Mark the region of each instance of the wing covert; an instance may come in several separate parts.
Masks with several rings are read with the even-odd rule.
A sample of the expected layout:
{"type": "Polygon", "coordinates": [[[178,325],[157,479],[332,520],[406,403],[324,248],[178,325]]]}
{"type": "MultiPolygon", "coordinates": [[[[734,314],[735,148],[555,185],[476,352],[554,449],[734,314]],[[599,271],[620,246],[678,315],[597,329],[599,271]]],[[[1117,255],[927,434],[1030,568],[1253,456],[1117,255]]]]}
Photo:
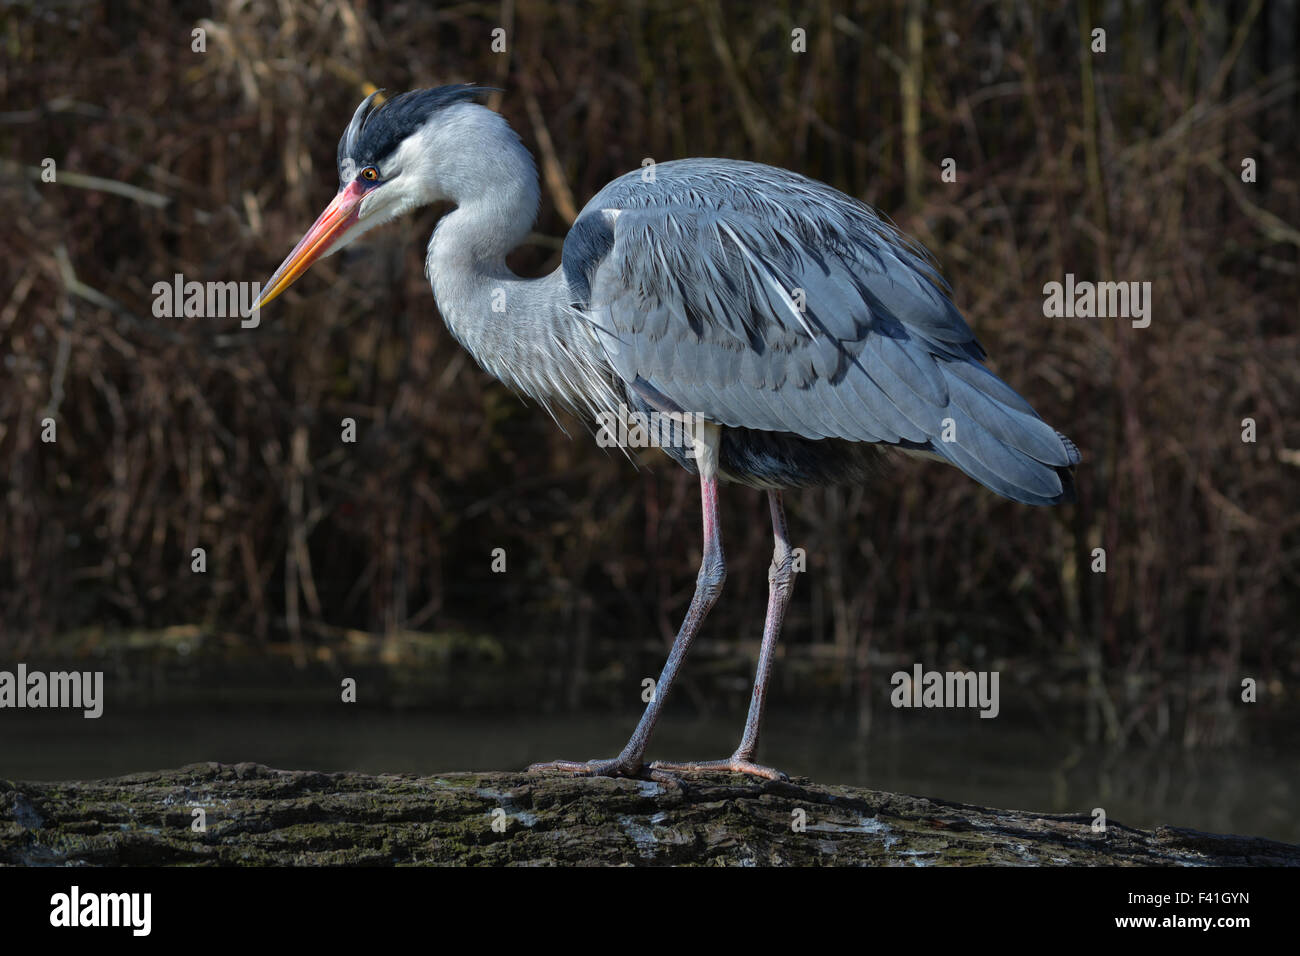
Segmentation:
{"type": "Polygon", "coordinates": [[[979,363],[985,355],[927,257],[871,210],[827,186],[772,167],[714,159],[660,164],[653,184],[632,173],[610,184],[583,211],[564,247],[564,270],[594,336],[616,373],[628,384],[639,382],[680,409],[731,427],[791,433],[807,438],[891,443],[932,450],[1004,494],[1035,499],[1062,493],[1054,468],[1073,464],[1064,443],[1024,400],[979,363]],[[956,441],[942,441],[946,428],[956,441]]]}

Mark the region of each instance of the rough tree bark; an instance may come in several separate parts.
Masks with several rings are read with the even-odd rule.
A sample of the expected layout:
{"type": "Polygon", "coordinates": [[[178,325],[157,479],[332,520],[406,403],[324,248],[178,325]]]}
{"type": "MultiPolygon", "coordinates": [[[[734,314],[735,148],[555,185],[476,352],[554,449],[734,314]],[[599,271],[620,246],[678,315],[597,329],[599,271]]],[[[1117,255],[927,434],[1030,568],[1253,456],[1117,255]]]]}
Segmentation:
{"type": "Polygon", "coordinates": [[[1139,830],[1111,821],[1103,833],[1092,832],[1091,817],[998,810],[889,793],[799,782],[769,783],[722,775],[671,783],[498,773],[453,773],[429,777],[273,770],[260,765],[211,763],[90,782],[0,783],[0,864],[128,864],[327,865],[461,864],[972,865],[1300,865],[1300,847],[1258,838],[1213,835],[1174,827],[1139,830]],[[193,830],[195,808],[204,810],[206,830],[193,830]]]}

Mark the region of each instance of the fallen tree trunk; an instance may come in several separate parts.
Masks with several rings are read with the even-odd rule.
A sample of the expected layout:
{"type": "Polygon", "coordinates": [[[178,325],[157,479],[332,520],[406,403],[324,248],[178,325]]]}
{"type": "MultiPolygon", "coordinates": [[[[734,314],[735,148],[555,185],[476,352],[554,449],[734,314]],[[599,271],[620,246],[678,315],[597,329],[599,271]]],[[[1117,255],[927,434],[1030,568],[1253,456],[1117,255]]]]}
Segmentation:
{"type": "Polygon", "coordinates": [[[497,773],[455,773],[429,777],[275,770],[259,765],[213,763],[89,782],[0,783],[0,863],[12,865],[86,864],[97,865],[215,864],[234,865],[550,864],[887,865],[1300,865],[1300,847],[1258,838],[1223,836],[1170,827],[1140,831],[1111,821],[1103,832],[1093,832],[1091,817],[991,809],[889,793],[797,781],[778,783],[721,775],[671,782],[497,773]]]}

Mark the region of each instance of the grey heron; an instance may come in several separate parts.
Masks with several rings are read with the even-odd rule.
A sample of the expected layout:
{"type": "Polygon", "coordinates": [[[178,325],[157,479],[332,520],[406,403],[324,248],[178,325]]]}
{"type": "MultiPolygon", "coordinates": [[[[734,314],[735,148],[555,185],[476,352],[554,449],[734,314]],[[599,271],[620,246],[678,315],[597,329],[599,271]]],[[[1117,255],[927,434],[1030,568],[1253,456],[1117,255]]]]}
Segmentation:
{"type": "Polygon", "coordinates": [[[426,271],[439,309],[450,331],[488,373],[550,409],[562,407],[584,417],[634,414],[675,416],[689,425],[688,439],[663,450],[699,479],[703,514],[703,556],[692,600],[643,715],[623,751],[612,759],[542,763],[529,768],[614,776],[643,774],[647,744],[692,642],[721,591],[726,572],[718,512],[718,482],[727,481],[766,491],[775,541],[765,623],[749,710],[739,746],[728,759],[690,763],[652,763],[650,772],[732,771],[776,779],[780,772],[753,762],[776,645],[792,590],[792,553],[782,503],[783,489],[869,480],[879,457],[891,450],[946,461],[997,493],[1021,503],[1048,505],[1074,500],[1072,469],[1081,459],[1075,444],[1044,422],[1024,399],[982,364],[987,354],[947,295],[948,287],[928,253],[867,205],[829,186],[784,169],[731,159],[681,159],[637,169],[609,183],[582,210],[564,241],[560,268],[538,280],[518,277],[507,266],[505,257],[527,237],[539,210],[539,181],[533,158],[503,117],[478,102],[488,88],[457,85],[405,92],[377,105],[373,93],[359,104],[338,145],[339,192],[270,279],[254,309],[272,301],[321,257],[336,252],[373,228],[426,204],[450,202],[427,247],[426,271]]]}

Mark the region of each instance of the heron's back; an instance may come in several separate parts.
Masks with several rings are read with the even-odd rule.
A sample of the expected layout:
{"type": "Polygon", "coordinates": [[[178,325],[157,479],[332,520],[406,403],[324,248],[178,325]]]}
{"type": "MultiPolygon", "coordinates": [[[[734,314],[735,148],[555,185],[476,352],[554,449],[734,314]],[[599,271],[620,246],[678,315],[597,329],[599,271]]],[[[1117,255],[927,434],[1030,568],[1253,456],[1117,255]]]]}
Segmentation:
{"type": "Polygon", "coordinates": [[[607,362],[646,409],[696,413],[725,426],[720,467],[732,478],[766,488],[857,481],[869,474],[876,444],[947,460],[1000,494],[1026,503],[1049,504],[1073,498],[1070,468],[1080,460],[1076,447],[1040,419],[1025,400],[981,364],[986,354],[946,295],[947,288],[928,255],[867,206],[828,186],[775,167],[732,160],[694,159],[661,164],[615,179],[585,207],[565,243],[563,269],[569,288],[607,362]]]}

